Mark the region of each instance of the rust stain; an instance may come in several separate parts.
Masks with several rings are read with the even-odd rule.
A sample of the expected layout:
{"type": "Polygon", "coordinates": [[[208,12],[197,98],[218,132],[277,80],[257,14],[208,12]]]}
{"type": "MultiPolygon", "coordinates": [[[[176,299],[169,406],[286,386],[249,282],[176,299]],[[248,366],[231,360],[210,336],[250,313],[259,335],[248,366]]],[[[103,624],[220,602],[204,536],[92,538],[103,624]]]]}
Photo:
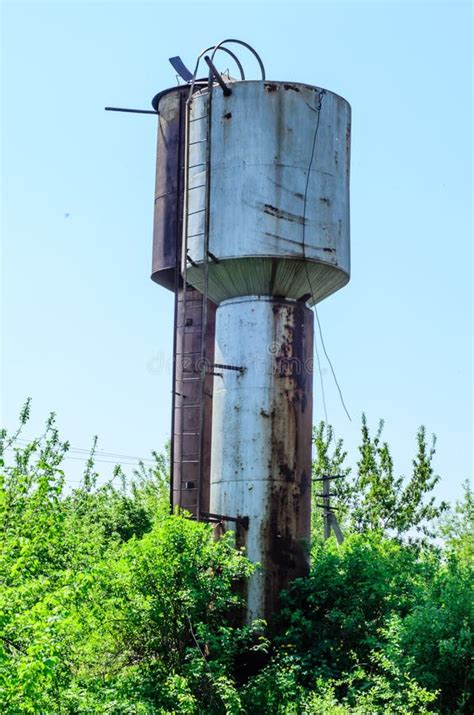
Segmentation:
{"type": "Polygon", "coordinates": [[[311,481],[310,476],[309,478],[304,470],[301,475],[300,489],[302,497],[310,488],[311,486],[311,481]]]}
{"type": "Polygon", "coordinates": [[[311,494],[311,443],[312,421],[311,398],[312,376],[305,363],[312,355],[313,320],[311,311],[302,303],[275,302],[273,306],[274,324],[273,337],[278,347],[274,360],[275,392],[275,403],[279,407],[271,412],[271,431],[272,457],[268,466],[269,489],[267,507],[268,518],[263,522],[261,535],[265,558],[265,611],[268,618],[278,609],[279,592],[293,579],[308,574],[308,555],[305,543],[309,541],[310,529],[311,494]]]}
{"type": "Polygon", "coordinates": [[[349,123],[346,130],[346,152],[347,160],[346,173],[347,177],[349,177],[350,171],[350,156],[351,134],[351,126],[349,123]]]}
{"type": "Polygon", "coordinates": [[[277,84],[273,83],[265,83],[265,91],[269,93],[270,93],[278,91],[279,88],[277,84]]]}
{"type": "Polygon", "coordinates": [[[296,92],[300,92],[300,90],[297,86],[293,84],[285,83],[283,86],[285,90],[291,90],[296,92]]]}
{"type": "Polygon", "coordinates": [[[349,155],[350,152],[351,132],[351,128],[350,124],[348,124],[346,130],[346,150],[349,155]]]}
{"type": "Polygon", "coordinates": [[[264,204],[263,211],[266,213],[279,219],[281,219],[302,224],[304,223],[304,217],[284,210],[273,206],[269,204],[264,204]]]}
{"type": "Polygon", "coordinates": [[[227,120],[228,120],[232,117],[232,113],[231,112],[227,112],[223,114],[223,118],[227,120]]]}
{"type": "MultiPolygon", "coordinates": [[[[300,192],[295,192],[292,188],[285,185],[269,177],[269,180],[277,187],[287,193],[289,193],[299,199],[304,199],[304,194],[300,192]]],[[[285,166],[283,164],[277,164],[277,168],[285,166]]],[[[278,161],[278,156],[276,156],[274,161],[278,161]]]]}
{"type": "Polygon", "coordinates": [[[280,473],[284,478],[286,482],[294,482],[295,480],[295,474],[294,469],[291,469],[286,463],[282,463],[281,465],[280,463],[280,473]]]}

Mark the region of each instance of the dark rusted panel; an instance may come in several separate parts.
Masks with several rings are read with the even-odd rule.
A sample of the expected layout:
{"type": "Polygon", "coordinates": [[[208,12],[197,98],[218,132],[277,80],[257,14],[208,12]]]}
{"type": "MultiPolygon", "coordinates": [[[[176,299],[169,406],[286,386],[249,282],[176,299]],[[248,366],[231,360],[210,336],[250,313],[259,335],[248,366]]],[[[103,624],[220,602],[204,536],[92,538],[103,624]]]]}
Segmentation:
{"type": "Polygon", "coordinates": [[[156,96],[154,103],[159,113],[158,124],[153,240],[152,279],[161,285],[171,290],[175,290],[175,271],[180,262],[183,216],[184,177],[185,123],[186,100],[190,89],[183,85],[156,96]]]}
{"type": "Polygon", "coordinates": [[[307,575],[309,568],[309,551],[311,520],[311,469],[312,413],[313,313],[302,303],[275,302],[273,309],[275,321],[275,344],[279,346],[275,359],[275,388],[274,405],[279,407],[270,414],[272,434],[272,458],[269,467],[270,488],[269,492],[268,519],[262,530],[262,551],[265,555],[264,561],[265,595],[265,617],[270,619],[278,607],[279,594],[293,579],[307,575]],[[282,319],[284,327],[281,333],[282,319]]]}

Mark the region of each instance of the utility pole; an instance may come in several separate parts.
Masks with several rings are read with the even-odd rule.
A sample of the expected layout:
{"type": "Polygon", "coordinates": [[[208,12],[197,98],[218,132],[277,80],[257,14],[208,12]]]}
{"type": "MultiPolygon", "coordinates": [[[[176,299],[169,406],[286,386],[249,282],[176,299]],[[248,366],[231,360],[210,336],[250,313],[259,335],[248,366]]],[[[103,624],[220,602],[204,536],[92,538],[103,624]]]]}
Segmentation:
{"type": "Polygon", "coordinates": [[[330,498],[331,495],[330,490],[330,479],[328,478],[323,480],[323,489],[322,493],[323,505],[324,535],[325,540],[329,539],[330,535],[331,527],[331,521],[330,498]]]}
{"type": "Polygon", "coordinates": [[[342,544],[344,539],[343,535],[335,515],[334,510],[336,507],[331,506],[330,498],[337,495],[335,493],[330,491],[331,480],[344,478],[346,475],[324,475],[320,478],[317,478],[312,481],[322,481],[322,493],[317,493],[316,496],[322,498],[322,503],[315,505],[323,510],[324,536],[325,540],[329,539],[331,534],[331,529],[332,529],[336,537],[338,544],[342,544]]]}

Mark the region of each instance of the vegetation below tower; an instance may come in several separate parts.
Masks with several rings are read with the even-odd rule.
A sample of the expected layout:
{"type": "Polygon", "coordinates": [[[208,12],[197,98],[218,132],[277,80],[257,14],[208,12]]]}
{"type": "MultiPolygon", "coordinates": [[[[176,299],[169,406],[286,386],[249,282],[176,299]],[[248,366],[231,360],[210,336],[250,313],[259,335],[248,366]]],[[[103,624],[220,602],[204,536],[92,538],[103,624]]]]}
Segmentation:
{"type": "MultiPolygon", "coordinates": [[[[101,483],[90,456],[80,488],[69,490],[62,465],[69,445],[60,441],[52,416],[42,437],[27,444],[3,432],[0,495],[0,707],[2,713],[108,713],[115,715],[167,713],[320,713],[326,715],[381,713],[472,713],[470,657],[472,650],[471,586],[473,565],[473,496],[466,486],[464,501],[452,507],[435,503],[431,493],[438,479],[433,472],[434,444],[428,445],[424,429],[419,430],[412,472],[406,480],[396,475],[388,445],[382,441],[382,424],[373,437],[363,417],[359,462],[353,472],[345,468],[346,453],[329,428],[321,424],[315,431],[314,476],[343,474],[347,477],[333,482],[345,543],[322,539],[321,511],[315,506],[311,573],[282,594],[280,615],[271,632],[260,622],[241,627],[241,584],[255,567],[232,544],[231,534],[215,541],[211,527],[168,512],[168,468],[166,456],[156,454],[153,469],[140,464],[130,480],[117,467],[113,481],[101,483]]],[[[20,429],[29,419],[29,402],[21,414],[20,429]]]]}

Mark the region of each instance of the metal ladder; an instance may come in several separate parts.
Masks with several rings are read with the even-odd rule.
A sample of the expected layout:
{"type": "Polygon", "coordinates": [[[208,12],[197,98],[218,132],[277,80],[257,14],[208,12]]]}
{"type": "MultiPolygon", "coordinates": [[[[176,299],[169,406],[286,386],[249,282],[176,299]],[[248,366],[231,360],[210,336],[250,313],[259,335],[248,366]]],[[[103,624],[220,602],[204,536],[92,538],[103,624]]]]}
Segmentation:
{"type": "Polygon", "coordinates": [[[180,492],[177,501],[180,508],[190,512],[198,521],[209,502],[208,484],[204,478],[204,472],[209,464],[210,434],[209,401],[212,397],[212,373],[209,369],[208,353],[213,352],[213,345],[208,345],[209,323],[208,281],[209,212],[208,208],[209,188],[210,143],[209,139],[210,127],[211,91],[208,100],[208,113],[200,119],[206,120],[206,186],[205,227],[203,242],[203,293],[199,292],[187,283],[188,248],[187,243],[187,227],[189,191],[189,164],[188,157],[190,114],[193,85],[185,109],[184,203],[181,273],[182,283],[176,292],[175,325],[176,334],[175,349],[176,370],[174,404],[173,465],[173,493],[180,492]]]}
{"type": "Polygon", "coordinates": [[[202,500],[206,498],[206,494],[202,494],[205,450],[204,442],[206,438],[205,429],[206,403],[210,398],[210,393],[205,390],[206,377],[202,378],[200,367],[202,354],[205,350],[207,326],[203,321],[204,296],[187,284],[183,284],[177,295],[177,340],[176,351],[177,371],[175,404],[174,465],[174,491],[179,490],[178,506],[199,519],[202,500]]]}

